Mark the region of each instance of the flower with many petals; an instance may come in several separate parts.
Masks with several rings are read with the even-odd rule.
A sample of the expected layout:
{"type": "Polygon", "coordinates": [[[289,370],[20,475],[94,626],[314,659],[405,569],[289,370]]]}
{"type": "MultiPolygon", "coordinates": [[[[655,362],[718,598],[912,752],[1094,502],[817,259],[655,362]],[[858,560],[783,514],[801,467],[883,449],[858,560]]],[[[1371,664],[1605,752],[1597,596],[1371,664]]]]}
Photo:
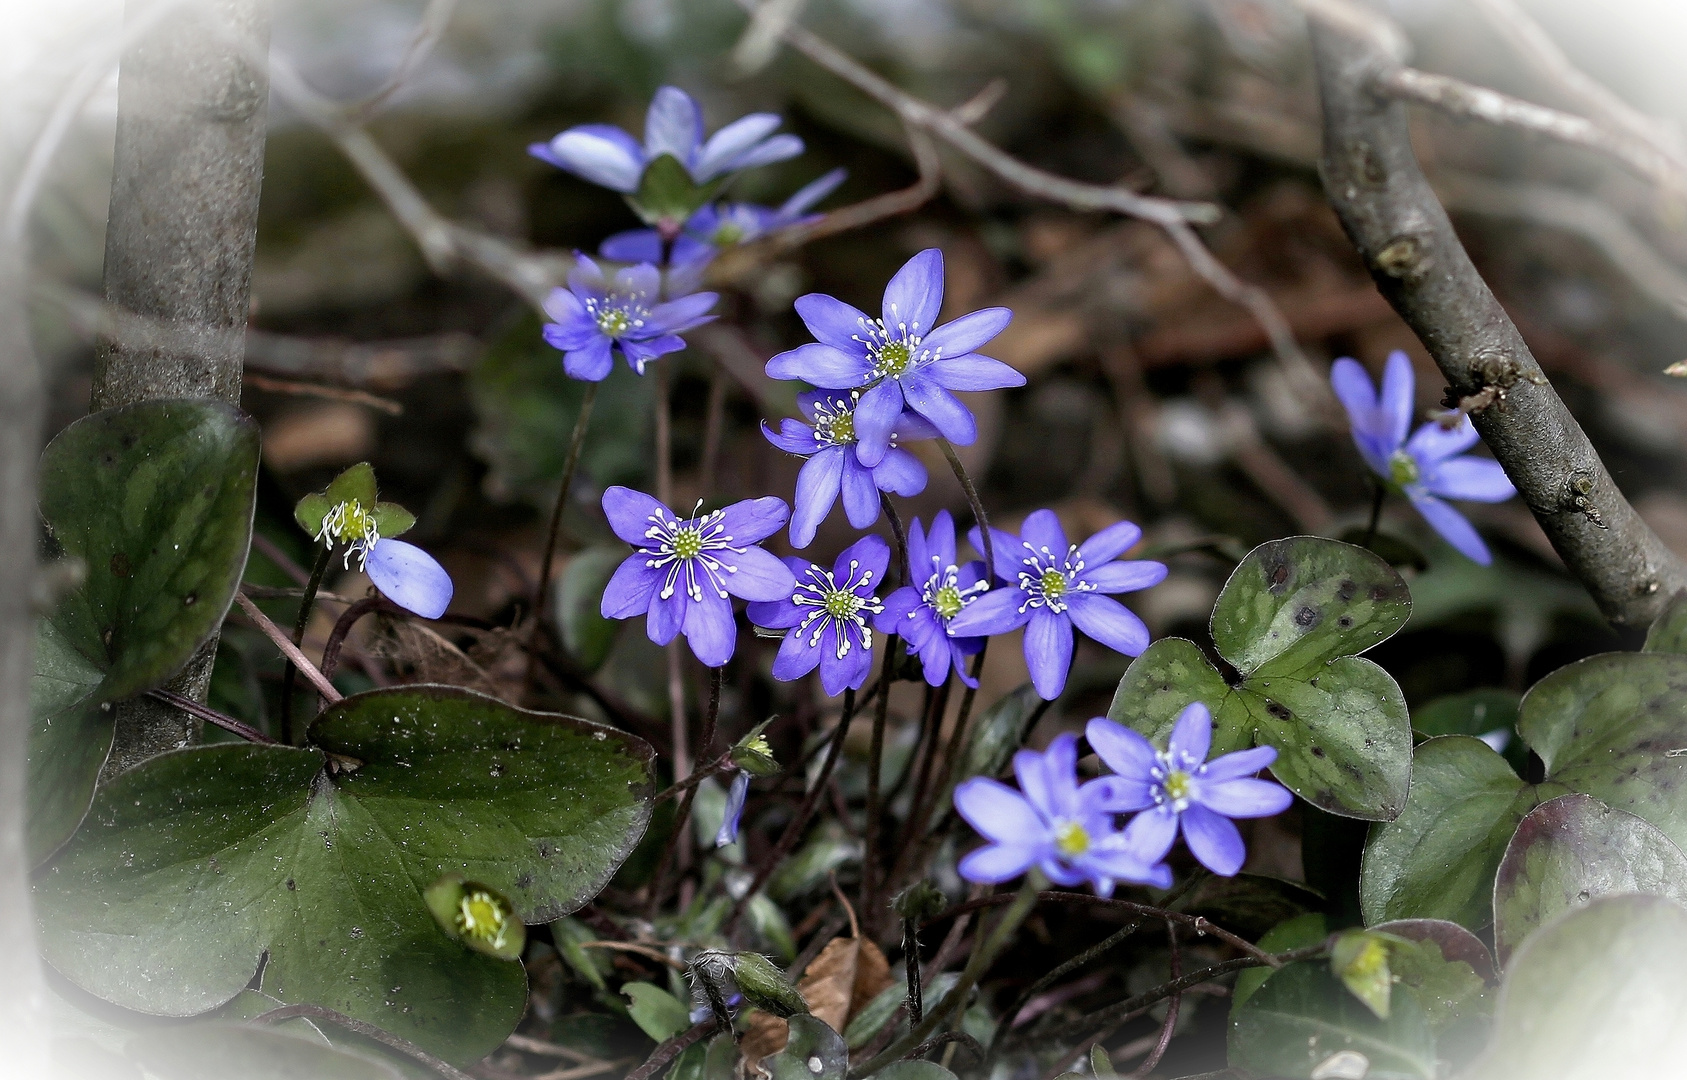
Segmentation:
{"type": "Polygon", "coordinates": [[[1492,562],[1490,551],[1470,522],[1443,499],[1500,503],[1517,493],[1498,462],[1462,454],[1479,440],[1468,415],[1461,412],[1451,424],[1438,419],[1427,422],[1408,438],[1413,410],[1415,381],[1412,363],[1403,351],[1390,353],[1379,396],[1363,366],[1348,357],[1336,360],[1331,371],[1331,385],[1348,413],[1354,441],[1368,467],[1386,483],[1400,490],[1437,533],[1457,550],[1482,566],[1492,562]]]}
{"type": "Polygon", "coordinates": [[[880,512],[880,490],[908,497],[924,490],[928,477],[925,468],[914,455],[894,445],[898,439],[932,438],[936,433],[922,417],[905,412],[892,431],[890,447],[874,466],[865,465],[859,457],[855,418],[859,395],[853,392],[815,391],[798,395],[798,405],[810,422],[786,418],[777,434],[763,422],[763,435],[776,447],[808,459],[798,473],[790,533],[792,545],[800,550],[812,542],[818,527],[837,502],[841,493],[847,518],[854,528],[864,529],[877,522],[880,512]]]}
{"type": "Polygon", "coordinates": [[[1180,829],[1192,853],[1208,870],[1226,877],[1238,873],[1246,857],[1242,839],[1231,819],[1266,817],[1282,812],[1293,802],[1293,795],[1282,785],[1253,776],[1275,760],[1277,750],[1266,745],[1207,759],[1211,741],[1212,716],[1205,705],[1196,701],[1179,713],[1165,751],[1159,751],[1138,732],[1101,717],[1090,721],[1085,732],[1096,753],[1117,775],[1095,781],[1107,790],[1102,804],[1112,812],[1141,811],[1126,826],[1126,839],[1147,857],[1160,860],[1170,850],[1180,829]]]}
{"type": "Polygon", "coordinates": [[[712,292],[697,293],[664,303],[659,300],[663,278],[655,267],[645,263],[620,270],[608,281],[596,263],[582,255],[569,275],[569,287],[554,289],[545,302],[545,311],[554,321],[543,326],[545,342],[564,353],[564,371],[574,379],[597,382],[608,376],[612,366],[612,349],[619,350],[633,370],[642,375],[647,361],[685,348],[685,341],[677,335],[715,318],[707,313],[718,297],[712,292]]]}
{"type": "Polygon", "coordinates": [[[453,581],[441,565],[420,547],[392,538],[414,527],[416,518],[398,504],[379,501],[374,472],[369,463],[359,463],[342,472],[325,491],[304,496],[295,508],[295,520],[329,550],[344,545],[342,565],[348,568],[354,558],[385,598],[403,608],[425,618],[436,619],[446,611],[454,593],[453,581]]]}
{"type": "Polygon", "coordinates": [[[868,534],[843,551],[830,568],[793,558],[785,560],[796,578],[795,588],[776,602],[751,604],[747,610],[751,622],[760,627],[787,630],[772,667],[774,678],[793,682],[818,667],[824,692],[834,696],[846,689],[859,689],[865,681],[872,665],[873,633],[869,619],[884,609],[873,591],[883,579],[889,558],[889,546],[880,536],[868,534]]]}
{"type": "MultiPolygon", "coordinates": [[[[1026,626],[1023,650],[1037,693],[1052,701],[1063,691],[1073,654],[1073,625],[1096,641],[1125,655],[1137,656],[1149,645],[1149,631],[1137,616],[1107,595],[1149,588],[1167,577],[1167,566],[1155,561],[1116,561],[1141,538],[1141,528],[1127,521],[1111,525],[1079,545],[1069,543],[1056,515],[1045,508],[1026,517],[1020,537],[992,529],[995,574],[1006,583],[977,598],[949,622],[948,633],[957,637],[990,636],[1026,626]]],[[[984,550],[977,528],[969,534],[975,549],[984,550]]]]}
{"type": "Polygon", "coordinates": [[[626,194],[637,192],[648,164],[665,155],[676,158],[696,184],[702,185],[736,171],[785,160],[803,153],[803,141],[793,134],[773,134],[783,121],[776,114],[754,113],[730,123],[705,140],[702,110],[693,97],[676,87],[664,86],[656,92],[647,112],[643,145],[623,129],[603,124],[582,125],[564,131],[547,142],[531,144],[528,151],[536,157],[601,186],[626,194]]]}
{"type": "Polygon", "coordinates": [[[1062,733],[1044,753],[1022,749],[1013,758],[1020,791],[987,777],[973,777],[955,788],[954,803],[961,816],[990,843],[967,854],[957,866],[960,876],[975,883],[994,884],[1012,880],[1036,866],[1054,883],[1071,887],[1087,882],[1102,896],[1110,896],[1117,882],[1169,887],[1172,881],[1170,870],[1155,853],[1145,853],[1114,825],[1114,814],[1103,804],[1110,791],[1103,780],[1078,785],[1076,774],[1076,738],[1062,733]]]}
{"type": "Polygon", "coordinates": [[[980,391],[1025,385],[1025,377],[1008,365],[975,352],[1000,333],[1013,317],[1008,308],[985,308],[936,327],[943,296],[943,259],[939,249],[927,249],[913,256],[886,285],[881,317],[876,319],[833,297],[813,292],[795,300],[795,309],[817,341],[774,356],[766,365],[767,374],[776,379],[799,379],[825,389],[862,391],[854,417],[860,460],[871,467],[890,450],[891,436],[905,409],[923,416],[946,440],[967,445],[976,439],[976,420],[952,391],[980,391]]]}
{"type": "Polygon", "coordinates": [[[681,519],[653,497],[619,485],[606,489],[601,503],[614,534],[637,549],[616,569],[604,591],[600,611],[605,618],[623,619],[645,613],[649,639],[664,646],[682,632],[696,657],[707,666],[718,667],[729,661],[735,649],[736,629],[731,603],[733,595],[751,601],[771,601],[789,597],[796,583],[789,569],[777,558],[754,545],[784,526],[789,510],[782,500],[770,497],[742,501],[718,510],[681,519]]]}
{"type": "Polygon", "coordinates": [[[874,621],[879,632],[900,634],[909,654],[920,656],[924,678],[932,686],[942,686],[951,668],[966,686],[976,687],[977,683],[965,670],[965,658],[979,652],[984,640],[980,637],[951,637],[947,631],[951,621],[988,588],[982,561],[959,563],[954,522],[946,509],[935,515],[929,533],[923,529],[919,518],[915,518],[908,529],[907,544],[912,583],[896,590],[885,601],[885,609],[874,621]]]}

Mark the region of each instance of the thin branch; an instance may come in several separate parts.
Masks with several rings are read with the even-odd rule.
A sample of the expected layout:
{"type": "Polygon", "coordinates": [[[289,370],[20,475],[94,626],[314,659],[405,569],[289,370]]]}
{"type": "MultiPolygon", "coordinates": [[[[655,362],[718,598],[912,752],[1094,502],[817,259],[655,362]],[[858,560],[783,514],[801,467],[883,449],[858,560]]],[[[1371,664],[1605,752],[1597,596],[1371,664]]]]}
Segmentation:
{"type": "Polygon", "coordinates": [[[720,1020],[711,1012],[709,1018],[674,1036],[659,1045],[645,1062],[626,1076],[626,1080],[651,1080],[660,1075],[681,1052],[710,1034],[719,1026],[720,1020]]]}
{"type": "Polygon", "coordinates": [[[374,93],[348,110],[353,118],[359,122],[367,121],[381,111],[436,48],[448,25],[457,5],[457,0],[431,0],[408,43],[404,54],[388,78],[374,93]]]}
{"type": "Polygon", "coordinates": [[[474,1080],[474,1078],[412,1043],[377,1026],[322,1006],[307,1004],[293,1004],[270,1010],[254,1018],[251,1023],[258,1025],[270,1025],[287,1019],[300,1018],[328,1022],[379,1043],[428,1068],[448,1080],[474,1080]]]}
{"type": "Polygon", "coordinates": [[[279,745],[279,741],[242,722],[217,711],[192,699],[165,689],[153,689],[149,695],[209,723],[228,731],[250,742],[268,745],[279,745]]]}
{"type": "Polygon", "coordinates": [[[1452,115],[1480,120],[1494,125],[1519,129],[1610,156],[1643,179],[1678,192],[1687,187],[1687,174],[1674,158],[1665,154],[1654,143],[1635,138],[1632,134],[1579,116],[1527,102],[1492,89],[1449,77],[1402,66],[1377,71],[1370,85],[1383,94],[1435,108],[1452,115]]]}
{"type": "Polygon", "coordinates": [[[1687,569],[1630,506],[1585,434],[1551,386],[1522,337],[1472,263],[1414,157],[1404,105],[1367,92],[1377,74],[1394,63],[1369,43],[1315,18],[1311,31],[1324,114],[1323,180],[1331,202],[1382,293],[1422,341],[1449,381],[1452,401],[1482,395],[1492,403],[1471,412],[1473,422],[1568,567],[1579,578],[1608,620],[1619,626],[1648,626],[1669,598],[1687,586],[1687,569]]]}
{"type": "Polygon", "coordinates": [[[330,703],[339,702],[343,696],[323,675],[321,671],[292,642],[285,632],[275,625],[243,592],[236,592],[235,600],[247,616],[313,684],[321,695],[330,703]]]}
{"type": "Polygon", "coordinates": [[[401,415],[404,411],[403,405],[397,401],[360,390],[327,386],[260,375],[248,371],[244,373],[243,382],[244,386],[266,392],[284,395],[312,397],[364,405],[390,415],[401,415]]]}

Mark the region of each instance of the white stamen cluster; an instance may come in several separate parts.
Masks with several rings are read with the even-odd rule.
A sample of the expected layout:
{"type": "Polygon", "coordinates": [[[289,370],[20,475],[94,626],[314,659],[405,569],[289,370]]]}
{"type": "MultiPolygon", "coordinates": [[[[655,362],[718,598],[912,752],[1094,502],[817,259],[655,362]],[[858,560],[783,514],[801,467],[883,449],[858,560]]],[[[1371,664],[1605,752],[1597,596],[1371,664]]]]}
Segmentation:
{"type": "Polygon", "coordinates": [[[808,636],[808,646],[817,648],[828,625],[836,626],[836,657],[842,660],[854,645],[847,629],[853,626],[864,650],[872,649],[872,631],[864,615],[881,613],[884,609],[882,602],[870,592],[874,572],[860,566],[859,561],[851,560],[847,580],[839,586],[831,572],[818,566],[810,566],[805,580],[799,580],[791,601],[800,608],[811,608],[794,632],[808,636]]]}
{"type": "Polygon", "coordinates": [[[918,368],[941,358],[942,349],[932,350],[922,347],[924,329],[916,322],[911,323],[897,318],[893,326],[882,319],[868,319],[864,317],[857,321],[859,332],[851,337],[864,346],[873,367],[865,381],[871,382],[886,377],[898,379],[918,368]]]}
{"type": "Polygon", "coordinates": [[[702,600],[704,579],[722,600],[730,597],[723,585],[724,575],[736,573],[738,567],[722,560],[716,553],[727,552],[740,555],[746,549],[732,545],[733,537],[725,533],[724,512],[717,511],[682,521],[659,511],[648,516],[651,525],[644,534],[652,543],[642,550],[649,556],[645,566],[652,568],[668,567],[668,573],[658,596],[665,600],[672,596],[683,572],[685,593],[694,601],[702,600]]]}
{"type": "Polygon", "coordinates": [[[363,507],[353,498],[337,504],[324,517],[316,539],[330,546],[349,541],[343,560],[343,567],[349,570],[349,561],[355,554],[359,559],[359,571],[363,570],[369,552],[380,539],[378,526],[372,511],[363,507]]]}
{"type": "Polygon", "coordinates": [[[856,443],[854,411],[859,402],[860,392],[852,392],[848,403],[836,398],[824,398],[814,404],[814,428],[817,441],[826,446],[847,446],[856,443]]]}
{"type": "Polygon", "coordinates": [[[1020,587],[1026,594],[1026,600],[1018,609],[1022,613],[1029,608],[1044,607],[1056,614],[1066,611],[1068,606],[1065,598],[1069,593],[1094,591],[1095,585],[1077,579],[1085,568],[1085,562],[1076,545],[1072,545],[1061,562],[1048,547],[1034,548],[1028,543],[1022,543],[1023,548],[1029,553],[1022,561],[1024,568],[1018,573],[1020,587]]]}
{"type": "Polygon", "coordinates": [[[1174,757],[1169,751],[1157,753],[1155,766],[1149,772],[1154,781],[1152,793],[1157,805],[1169,804],[1172,810],[1181,814],[1189,805],[1194,779],[1204,774],[1208,766],[1185,753],[1174,757]]]}
{"type": "Polygon", "coordinates": [[[619,338],[643,329],[651,313],[643,294],[609,294],[601,298],[589,297],[583,301],[586,312],[593,320],[604,335],[611,338],[619,338]]]}
{"type": "MultiPolygon", "coordinates": [[[[921,594],[924,604],[939,616],[945,626],[980,594],[988,590],[988,581],[979,581],[963,590],[958,584],[959,567],[955,565],[942,566],[940,557],[933,555],[931,559],[933,573],[922,587],[921,594]]],[[[912,619],[917,613],[918,608],[907,616],[912,619]]]]}

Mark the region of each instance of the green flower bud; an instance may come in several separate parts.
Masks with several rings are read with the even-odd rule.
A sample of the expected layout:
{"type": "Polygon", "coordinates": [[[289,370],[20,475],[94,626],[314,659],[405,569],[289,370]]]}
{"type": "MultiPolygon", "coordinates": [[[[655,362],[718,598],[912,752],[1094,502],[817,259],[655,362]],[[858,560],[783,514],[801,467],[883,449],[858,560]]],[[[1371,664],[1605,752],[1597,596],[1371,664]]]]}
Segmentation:
{"type": "Polygon", "coordinates": [[[734,978],[745,1003],[781,1018],[808,1012],[808,1005],[797,988],[780,969],[764,956],[754,953],[732,953],[734,978]]]}
{"type": "Polygon", "coordinates": [[[931,879],[924,879],[905,889],[892,900],[892,907],[903,919],[924,922],[941,913],[948,905],[948,899],[931,879]]]}
{"type": "Polygon", "coordinates": [[[525,928],[507,897],[487,886],[466,880],[460,873],[447,873],[424,891],[424,900],[442,930],[471,949],[500,959],[519,960],[525,944],[525,928]]]}
{"type": "Polygon", "coordinates": [[[1331,951],[1330,967],[1349,990],[1378,1017],[1385,1020],[1389,1017],[1393,980],[1389,960],[1389,942],[1384,936],[1357,930],[1338,934],[1331,951]]]}
{"type": "Polygon", "coordinates": [[[771,749],[763,734],[766,727],[775,719],[771,717],[759,724],[732,747],[730,754],[733,763],[739,768],[757,777],[767,777],[776,775],[783,770],[772,754],[771,749]]]}

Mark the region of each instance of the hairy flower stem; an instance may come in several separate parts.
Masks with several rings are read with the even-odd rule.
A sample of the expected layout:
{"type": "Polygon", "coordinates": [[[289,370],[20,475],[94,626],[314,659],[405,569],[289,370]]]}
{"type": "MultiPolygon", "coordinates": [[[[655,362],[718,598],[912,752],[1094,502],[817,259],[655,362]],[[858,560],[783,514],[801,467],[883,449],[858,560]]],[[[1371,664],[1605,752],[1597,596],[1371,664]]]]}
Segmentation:
{"type": "Polygon", "coordinates": [[[365,615],[382,607],[385,602],[381,597],[366,597],[350,605],[341,615],[332,629],[323,651],[321,669],[325,678],[331,678],[337,669],[344,642],[353,626],[365,615]]]}
{"type": "Polygon", "coordinates": [[[856,705],[855,690],[845,689],[842,712],[829,744],[826,758],[817,777],[797,813],[786,826],[774,848],[762,862],[751,885],[738,899],[722,926],[721,934],[729,937],[740,920],[752,897],[757,894],[780,863],[796,845],[828,786],[841,752],[856,705]]]}
{"type": "Polygon", "coordinates": [[[883,809],[881,795],[881,777],[885,731],[887,724],[890,689],[894,679],[893,666],[900,640],[896,634],[887,634],[885,639],[878,697],[871,737],[867,781],[867,800],[860,907],[869,937],[874,935],[878,921],[878,907],[876,895],[879,875],[879,842],[883,809]]]}
{"type": "Polygon", "coordinates": [[[682,1052],[714,1032],[721,1022],[712,1011],[709,1018],[670,1038],[656,1047],[644,1063],[627,1075],[626,1080],[653,1080],[682,1052]]]}
{"type": "MultiPolygon", "coordinates": [[[[688,853],[690,846],[686,836],[686,829],[692,805],[702,778],[715,770],[719,762],[694,770],[682,780],[676,773],[676,781],[688,783],[675,814],[674,825],[653,876],[649,901],[647,907],[647,917],[654,919],[664,898],[669,870],[677,851],[688,853]]],[[[715,737],[722,687],[724,667],[714,667],[710,669],[709,697],[704,719],[702,737],[698,747],[700,755],[707,757],[715,737]]],[[[682,857],[682,868],[689,862],[682,857]]]]}
{"type": "MultiPolygon", "coordinates": [[[[292,641],[295,646],[300,646],[314,607],[314,602],[332,556],[332,546],[326,543],[320,543],[316,562],[305,585],[294,627],[292,641]]],[[[297,669],[290,661],[286,664],[282,685],[280,711],[283,728],[282,734],[284,741],[291,745],[300,745],[303,732],[295,732],[292,711],[292,700],[297,669]]]]}
{"type": "Polygon", "coordinates": [[[1373,480],[1374,492],[1368,525],[1361,546],[1370,551],[1375,541],[1380,521],[1380,517],[1387,492],[1386,486],[1379,481],[1373,480]]]}
{"type": "MultiPolygon", "coordinates": [[[[598,386],[594,381],[586,385],[571,437],[558,493],[549,522],[542,556],[541,569],[532,606],[534,623],[529,635],[537,635],[547,606],[550,579],[553,573],[555,553],[563,516],[582,451],[598,386]]],[[[532,684],[536,671],[536,651],[530,648],[528,665],[523,682],[524,688],[532,684]]]]}
{"type": "MultiPolygon", "coordinates": [[[[908,552],[905,528],[892,502],[887,494],[880,492],[881,506],[893,533],[897,555],[896,565],[902,577],[898,585],[914,585],[908,558],[908,552]]],[[[887,650],[887,663],[890,654],[887,650]]],[[[890,591],[887,587],[886,594],[890,591]]]]}
{"type": "Polygon", "coordinates": [[[257,628],[276,645],[284,657],[294,663],[316,688],[317,692],[331,703],[337,702],[343,697],[287,636],[242,591],[235,594],[236,603],[257,628]]]}
{"type": "Polygon", "coordinates": [[[980,533],[983,548],[982,553],[986,564],[985,581],[991,581],[995,575],[995,563],[993,557],[993,540],[987,517],[978,491],[950,442],[941,436],[937,440],[954,473],[964,490],[980,533]]]}
{"type": "Polygon", "coordinates": [[[911,1025],[919,1025],[923,1019],[923,986],[920,972],[919,955],[919,919],[903,918],[903,948],[905,959],[905,972],[907,991],[904,1006],[911,1025]]]}
{"type": "Polygon", "coordinates": [[[868,1076],[896,1060],[926,1040],[943,1023],[962,1008],[971,991],[1011,940],[1020,925],[1036,905],[1039,890],[1046,884],[1039,872],[1033,870],[987,937],[980,931],[980,941],[975,947],[956,984],[919,1023],[912,1025],[910,1031],[866,1063],[851,1070],[850,1078],[868,1076]]]}

